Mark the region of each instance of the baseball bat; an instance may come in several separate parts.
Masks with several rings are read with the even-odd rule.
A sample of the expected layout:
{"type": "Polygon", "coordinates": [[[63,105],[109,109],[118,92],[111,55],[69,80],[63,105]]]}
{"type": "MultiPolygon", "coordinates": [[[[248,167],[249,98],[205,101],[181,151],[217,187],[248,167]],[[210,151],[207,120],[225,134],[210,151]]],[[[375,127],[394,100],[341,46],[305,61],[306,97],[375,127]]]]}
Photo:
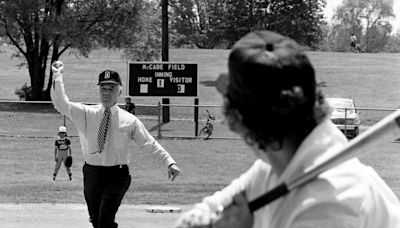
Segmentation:
{"type": "Polygon", "coordinates": [[[376,145],[383,142],[388,142],[388,140],[393,140],[393,137],[400,136],[400,109],[398,109],[377,123],[370,127],[365,131],[350,141],[345,146],[338,148],[333,148],[334,151],[326,159],[314,166],[306,168],[303,174],[298,177],[283,183],[277,186],[249,203],[250,212],[254,212],[277,199],[285,195],[294,189],[306,184],[315,178],[320,174],[336,166],[353,157],[360,152],[364,148],[376,145]]]}

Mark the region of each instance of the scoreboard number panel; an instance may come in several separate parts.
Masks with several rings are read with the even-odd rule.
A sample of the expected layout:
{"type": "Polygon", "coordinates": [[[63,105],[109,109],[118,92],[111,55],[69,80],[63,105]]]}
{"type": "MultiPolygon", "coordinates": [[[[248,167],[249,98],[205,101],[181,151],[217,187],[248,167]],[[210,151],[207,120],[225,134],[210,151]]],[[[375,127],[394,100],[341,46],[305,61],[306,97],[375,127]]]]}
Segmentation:
{"type": "Polygon", "coordinates": [[[164,80],[166,79],[157,79],[157,88],[164,88],[164,80]]]}
{"type": "Polygon", "coordinates": [[[177,87],[177,93],[179,93],[184,94],[185,92],[185,85],[183,84],[178,84],[177,87]]]}
{"type": "Polygon", "coordinates": [[[198,97],[198,68],[196,63],[182,63],[160,62],[130,62],[128,66],[128,90],[130,96],[149,96],[172,97],[198,97]]]}

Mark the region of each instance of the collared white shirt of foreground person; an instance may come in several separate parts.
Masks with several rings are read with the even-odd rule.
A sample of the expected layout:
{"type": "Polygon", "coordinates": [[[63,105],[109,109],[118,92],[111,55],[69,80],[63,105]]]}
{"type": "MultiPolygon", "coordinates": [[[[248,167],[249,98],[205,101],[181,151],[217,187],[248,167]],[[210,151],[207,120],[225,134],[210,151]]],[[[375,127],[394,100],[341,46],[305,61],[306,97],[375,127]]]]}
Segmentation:
{"type": "MultiPolygon", "coordinates": [[[[253,215],[253,228],[294,228],[298,227],[317,228],[372,228],[376,227],[385,228],[400,228],[400,205],[398,199],[392,191],[372,168],[361,163],[356,157],[342,164],[323,173],[315,180],[297,189],[292,190],[289,194],[256,211],[253,215]]],[[[244,192],[249,202],[281,183],[285,180],[304,172],[305,168],[318,163],[319,159],[327,156],[331,151],[326,149],[343,146],[348,141],[345,137],[330,120],[326,119],[311,133],[301,145],[286,170],[278,177],[269,164],[261,159],[256,160],[250,169],[222,190],[204,198],[201,203],[196,204],[192,210],[178,220],[177,227],[197,227],[184,224],[183,220],[190,217],[190,214],[196,214],[198,221],[213,221],[213,214],[217,212],[220,205],[230,205],[236,196],[244,192]]],[[[211,227],[229,227],[215,224],[211,227]]]]}
{"type": "Polygon", "coordinates": [[[225,188],[205,198],[177,220],[175,227],[184,228],[188,227],[267,228],[377,228],[400,228],[400,203],[395,194],[373,168],[362,164],[358,158],[350,159],[322,173],[317,177],[252,213],[247,204],[282,183],[290,183],[300,177],[308,170],[333,155],[348,142],[345,136],[329,119],[329,109],[317,84],[314,69],[302,47],[292,39],[271,31],[252,31],[234,44],[228,58],[228,73],[221,74],[216,83],[216,88],[223,95],[225,121],[231,130],[239,134],[249,147],[249,153],[253,152],[257,159],[251,168],[225,188]]]}

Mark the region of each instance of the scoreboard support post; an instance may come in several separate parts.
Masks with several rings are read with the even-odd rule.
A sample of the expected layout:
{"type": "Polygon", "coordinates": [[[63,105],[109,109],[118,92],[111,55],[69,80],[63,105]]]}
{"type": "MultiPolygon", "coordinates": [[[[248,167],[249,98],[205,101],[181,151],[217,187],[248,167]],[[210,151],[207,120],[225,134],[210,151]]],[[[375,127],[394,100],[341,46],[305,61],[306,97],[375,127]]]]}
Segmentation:
{"type": "Polygon", "coordinates": [[[169,103],[170,105],[170,99],[168,98],[162,98],[162,122],[164,123],[168,123],[170,120],[170,108],[169,103]]]}
{"type": "Polygon", "coordinates": [[[199,99],[197,98],[195,98],[194,101],[194,114],[195,130],[195,134],[196,138],[198,136],[198,132],[199,118],[199,106],[198,108],[199,103],[199,99]]]}
{"type": "Polygon", "coordinates": [[[161,131],[161,121],[162,109],[161,104],[162,103],[158,102],[158,130],[157,139],[161,139],[162,138],[161,131]]]}

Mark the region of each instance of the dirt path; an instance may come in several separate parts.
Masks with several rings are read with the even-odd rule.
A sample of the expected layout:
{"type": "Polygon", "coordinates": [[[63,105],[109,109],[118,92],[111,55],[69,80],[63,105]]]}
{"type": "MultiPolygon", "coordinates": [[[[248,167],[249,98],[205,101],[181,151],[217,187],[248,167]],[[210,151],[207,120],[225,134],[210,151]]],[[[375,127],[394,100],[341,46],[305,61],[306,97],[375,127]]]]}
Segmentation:
{"type": "MultiPolygon", "coordinates": [[[[91,228],[91,224],[89,223],[86,205],[82,204],[0,204],[0,219],[2,228],[72,228],[91,228]]],[[[116,220],[120,228],[161,228],[172,227],[178,217],[182,213],[149,213],[144,210],[152,205],[122,205],[117,213],[116,220]]],[[[192,205],[169,205],[169,206],[182,208],[182,212],[187,211],[192,205]]]]}

